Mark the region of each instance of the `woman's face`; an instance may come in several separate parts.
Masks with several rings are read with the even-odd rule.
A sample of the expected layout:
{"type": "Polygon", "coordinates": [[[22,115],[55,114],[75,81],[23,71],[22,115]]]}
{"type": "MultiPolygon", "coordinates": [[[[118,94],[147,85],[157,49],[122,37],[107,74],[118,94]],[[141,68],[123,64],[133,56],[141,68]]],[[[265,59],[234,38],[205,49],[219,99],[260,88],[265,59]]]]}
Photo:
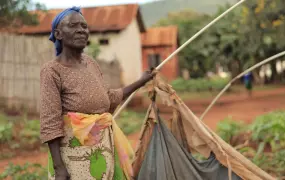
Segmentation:
{"type": "Polygon", "coordinates": [[[72,13],[64,18],[61,23],[60,23],[58,28],[59,32],[59,37],[58,39],[62,41],[62,45],[68,47],[74,48],[77,49],[81,49],[83,50],[87,45],[88,40],[89,36],[89,32],[87,24],[83,16],[77,13],[72,13]]]}

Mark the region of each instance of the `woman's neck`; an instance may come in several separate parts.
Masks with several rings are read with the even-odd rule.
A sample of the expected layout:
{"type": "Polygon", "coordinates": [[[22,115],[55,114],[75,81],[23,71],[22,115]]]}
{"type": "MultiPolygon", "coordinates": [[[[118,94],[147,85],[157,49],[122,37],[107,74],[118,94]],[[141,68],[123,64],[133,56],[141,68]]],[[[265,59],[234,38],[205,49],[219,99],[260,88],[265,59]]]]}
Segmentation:
{"type": "Polygon", "coordinates": [[[63,48],[62,52],[59,58],[60,61],[64,63],[73,64],[80,64],[82,60],[82,55],[83,51],[81,50],[76,49],[72,48],[68,48],[66,47],[64,48],[63,48]]]}

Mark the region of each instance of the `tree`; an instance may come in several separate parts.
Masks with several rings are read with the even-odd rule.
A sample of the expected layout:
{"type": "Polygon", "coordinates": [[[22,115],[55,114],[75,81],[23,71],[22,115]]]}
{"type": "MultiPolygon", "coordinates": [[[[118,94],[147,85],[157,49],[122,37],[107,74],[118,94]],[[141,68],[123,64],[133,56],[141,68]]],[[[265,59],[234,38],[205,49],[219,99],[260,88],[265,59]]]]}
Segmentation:
{"type": "MultiPolygon", "coordinates": [[[[285,2],[282,0],[259,0],[257,1],[250,1],[246,2],[244,8],[246,12],[246,26],[250,27],[251,31],[248,34],[254,37],[257,43],[258,41],[258,47],[256,44],[256,51],[254,59],[255,59],[255,63],[259,62],[259,61],[275,54],[285,49],[285,39],[284,18],[285,12],[283,9],[285,2]]],[[[276,66],[276,62],[272,60],[271,65],[272,77],[267,81],[272,82],[276,82],[280,81],[280,77],[277,73],[276,66]]]]}
{"type": "MultiPolygon", "coordinates": [[[[285,1],[281,0],[248,0],[240,7],[228,14],[221,20],[206,31],[192,43],[183,49],[179,55],[181,66],[188,69],[192,77],[199,77],[204,76],[206,72],[214,68],[216,63],[220,64],[225,67],[235,76],[251,66],[285,49],[285,28],[284,24],[285,16],[285,10],[282,9],[285,5],[285,1]]],[[[161,20],[158,24],[163,26],[173,24],[178,26],[179,30],[179,38],[181,43],[183,43],[213,19],[231,6],[228,4],[220,7],[215,15],[211,16],[196,13],[190,10],[185,10],[181,12],[169,14],[167,18],[161,20]]],[[[276,62],[271,63],[272,76],[269,82],[277,82],[281,79],[276,70],[276,62]]],[[[253,72],[255,80],[259,80],[258,69],[253,72]]]]}
{"type": "Polygon", "coordinates": [[[100,53],[101,52],[100,47],[98,43],[94,42],[90,41],[92,42],[88,42],[90,43],[88,47],[87,48],[87,53],[95,59],[97,59],[97,58],[100,53]]]}
{"type": "MultiPolygon", "coordinates": [[[[204,42],[202,42],[199,37],[195,42],[190,45],[185,47],[179,54],[179,61],[181,66],[189,70],[191,77],[203,77],[208,69],[212,67],[211,61],[209,61],[209,55],[212,50],[204,47],[208,44],[204,42]]],[[[200,14],[194,11],[190,10],[185,10],[180,12],[174,13],[170,13],[166,18],[162,19],[156,24],[153,26],[158,26],[177,25],[179,32],[179,40],[182,45],[185,42],[195,33],[201,28],[210,17],[210,16],[204,14],[200,14]]],[[[206,41],[215,41],[215,38],[209,37],[206,41]]],[[[203,35],[208,37],[206,33],[203,35]]]]}
{"type": "Polygon", "coordinates": [[[38,4],[34,4],[29,0],[1,0],[0,3],[0,28],[13,28],[21,26],[25,24],[26,25],[30,25],[37,24],[37,16],[38,15],[29,13],[29,10],[44,10],[46,9],[44,5],[37,3],[38,4]]]}

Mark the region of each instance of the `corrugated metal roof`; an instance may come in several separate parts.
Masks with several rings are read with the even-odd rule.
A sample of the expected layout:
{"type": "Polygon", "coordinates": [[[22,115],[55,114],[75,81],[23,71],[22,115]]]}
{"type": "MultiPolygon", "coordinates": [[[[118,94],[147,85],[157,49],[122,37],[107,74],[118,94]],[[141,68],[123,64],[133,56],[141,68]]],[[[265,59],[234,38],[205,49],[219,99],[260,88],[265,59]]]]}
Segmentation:
{"type": "MultiPolygon", "coordinates": [[[[119,31],[127,27],[131,23],[134,18],[137,18],[141,32],[145,31],[140,12],[138,4],[124,4],[126,5],[104,6],[85,8],[81,9],[82,13],[86,20],[88,24],[90,32],[98,32],[115,31],[119,31]]],[[[18,33],[30,34],[49,33],[51,30],[51,25],[52,21],[57,14],[64,9],[53,9],[55,10],[50,10],[46,12],[36,12],[39,16],[39,24],[36,26],[25,26],[19,29],[18,33]]]]}
{"type": "Polygon", "coordinates": [[[147,31],[141,34],[142,45],[145,47],[150,46],[162,46],[177,45],[178,41],[178,28],[175,26],[167,26],[165,27],[156,27],[147,29],[147,31]]]}

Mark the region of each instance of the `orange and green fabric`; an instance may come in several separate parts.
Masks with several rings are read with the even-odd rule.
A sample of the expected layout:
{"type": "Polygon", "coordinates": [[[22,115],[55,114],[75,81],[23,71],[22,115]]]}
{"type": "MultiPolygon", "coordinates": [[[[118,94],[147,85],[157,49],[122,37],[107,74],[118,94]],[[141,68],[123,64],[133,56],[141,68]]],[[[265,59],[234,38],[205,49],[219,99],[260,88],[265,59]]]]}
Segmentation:
{"type": "MultiPolygon", "coordinates": [[[[61,151],[62,157],[70,174],[72,179],[76,180],[77,178],[86,179],[107,179],[129,180],[133,175],[131,163],[131,158],[135,155],[132,148],[126,137],[113,119],[112,115],[108,113],[91,115],[80,113],[69,113],[64,117],[65,133],[66,135],[62,141],[61,151]]],[[[52,159],[49,154],[49,179],[54,179],[54,171],[52,165],[52,159]]]]}

